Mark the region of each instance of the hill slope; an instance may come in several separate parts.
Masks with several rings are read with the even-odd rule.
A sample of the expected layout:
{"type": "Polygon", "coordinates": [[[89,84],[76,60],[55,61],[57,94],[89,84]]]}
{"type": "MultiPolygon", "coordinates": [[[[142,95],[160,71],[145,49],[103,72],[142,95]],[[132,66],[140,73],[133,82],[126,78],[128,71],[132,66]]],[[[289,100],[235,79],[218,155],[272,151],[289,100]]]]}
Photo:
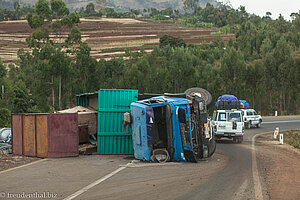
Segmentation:
{"type": "MultiPolygon", "coordinates": [[[[179,9],[179,10],[183,9],[183,6],[184,0],[146,0],[148,1],[142,0],[106,0],[108,6],[122,10],[133,9],[155,8],[160,10],[165,9],[170,7],[174,9],[179,9]]],[[[85,6],[90,3],[94,3],[96,6],[97,2],[98,1],[100,2],[104,0],[64,0],[63,0],[71,10],[75,10],[85,6]]],[[[9,0],[0,0],[1,9],[2,8],[13,9],[13,2],[15,1],[9,0]]],[[[210,3],[214,5],[218,4],[217,0],[200,0],[199,2],[201,7],[205,7],[206,3],[210,3]]],[[[19,0],[19,2],[22,6],[27,5],[33,5],[38,1],[36,0],[19,0]]]]}

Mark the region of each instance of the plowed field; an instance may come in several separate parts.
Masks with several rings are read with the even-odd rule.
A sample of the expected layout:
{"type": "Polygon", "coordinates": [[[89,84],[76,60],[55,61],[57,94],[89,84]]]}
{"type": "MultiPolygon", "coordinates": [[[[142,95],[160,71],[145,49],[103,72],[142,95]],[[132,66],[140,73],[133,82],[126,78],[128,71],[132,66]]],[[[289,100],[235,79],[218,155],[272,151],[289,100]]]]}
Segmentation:
{"type": "MultiPolygon", "coordinates": [[[[83,42],[84,41],[88,43],[92,50],[91,55],[98,59],[110,59],[116,56],[122,56],[125,52],[125,48],[129,48],[133,51],[137,51],[143,48],[147,52],[151,52],[155,46],[159,46],[159,38],[166,34],[183,38],[187,44],[199,44],[205,42],[216,41],[220,39],[225,41],[235,37],[232,35],[213,35],[210,33],[215,32],[215,28],[190,28],[184,27],[178,24],[170,23],[162,23],[148,20],[130,19],[102,18],[94,18],[90,19],[82,18],[79,27],[81,30],[83,42]]],[[[17,21],[0,22],[0,56],[4,64],[5,63],[15,63],[17,60],[17,50],[20,48],[27,48],[25,41],[32,31],[25,20],[19,20],[17,21]]]]}

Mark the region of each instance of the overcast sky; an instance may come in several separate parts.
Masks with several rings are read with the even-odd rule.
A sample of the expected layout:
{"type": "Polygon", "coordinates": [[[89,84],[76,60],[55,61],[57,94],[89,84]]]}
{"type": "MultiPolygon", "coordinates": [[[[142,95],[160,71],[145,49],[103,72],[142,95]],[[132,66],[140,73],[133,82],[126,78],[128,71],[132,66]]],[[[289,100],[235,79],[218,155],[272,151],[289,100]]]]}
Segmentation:
{"type": "MultiPolygon", "coordinates": [[[[232,6],[236,9],[241,5],[245,6],[247,12],[249,13],[253,13],[260,16],[265,16],[265,13],[269,11],[270,12],[272,13],[272,18],[274,19],[278,18],[279,14],[281,13],[284,17],[286,20],[290,20],[290,17],[289,17],[291,13],[296,12],[298,13],[300,9],[300,0],[229,0],[232,6]]],[[[222,3],[222,0],[218,0],[221,1],[222,3]]]]}

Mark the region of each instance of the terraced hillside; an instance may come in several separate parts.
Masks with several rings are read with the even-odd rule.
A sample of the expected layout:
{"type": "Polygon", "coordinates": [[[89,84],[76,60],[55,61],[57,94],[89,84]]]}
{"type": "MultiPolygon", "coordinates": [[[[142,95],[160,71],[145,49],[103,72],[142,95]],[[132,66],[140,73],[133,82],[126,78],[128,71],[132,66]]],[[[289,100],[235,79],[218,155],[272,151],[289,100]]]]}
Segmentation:
{"type": "MultiPolygon", "coordinates": [[[[151,52],[155,47],[159,45],[159,38],[166,34],[183,38],[187,44],[199,44],[205,42],[216,41],[221,39],[226,41],[235,36],[231,35],[226,35],[212,34],[215,30],[215,28],[189,28],[173,23],[162,23],[148,20],[128,19],[104,18],[81,19],[80,29],[81,29],[83,41],[88,43],[92,50],[91,55],[98,59],[102,58],[109,59],[116,56],[124,55],[126,47],[136,52],[142,48],[148,52],[151,52]]],[[[17,60],[17,50],[20,48],[27,48],[25,41],[31,32],[32,31],[25,20],[21,20],[19,21],[10,21],[0,22],[0,57],[4,63],[15,63],[17,60]]]]}

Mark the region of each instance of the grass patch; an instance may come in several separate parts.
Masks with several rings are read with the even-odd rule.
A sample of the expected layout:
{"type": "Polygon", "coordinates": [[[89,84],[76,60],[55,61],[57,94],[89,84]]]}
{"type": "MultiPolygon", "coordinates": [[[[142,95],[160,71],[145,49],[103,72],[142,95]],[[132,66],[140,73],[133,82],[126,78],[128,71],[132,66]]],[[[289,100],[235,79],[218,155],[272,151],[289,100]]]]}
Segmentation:
{"type": "Polygon", "coordinates": [[[220,31],[215,31],[217,32],[211,32],[210,35],[217,36],[222,36],[224,34],[220,31]]]}
{"type": "Polygon", "coordinates": [[[81,30],[79,31],[94,31],[99,29],[95,27],[83,27],[79,29],[81,30]]]}
{"type": "Polygon", "coordinates": [[[142,48],[153,48],[158,46],[156,45],[144,45],[146,46],[141,46],[127,47],[119,47],[111,48],[101,49],[104,50],[123,50],[127,49],[142,48]]]}
{"type": "Polygon", "coordinates": [[[293,130],[293,131],[284,132],[283,135],[284,133],[284,143],[286,143],[298,149],[300,149],[300,131],[293,130]]]}

